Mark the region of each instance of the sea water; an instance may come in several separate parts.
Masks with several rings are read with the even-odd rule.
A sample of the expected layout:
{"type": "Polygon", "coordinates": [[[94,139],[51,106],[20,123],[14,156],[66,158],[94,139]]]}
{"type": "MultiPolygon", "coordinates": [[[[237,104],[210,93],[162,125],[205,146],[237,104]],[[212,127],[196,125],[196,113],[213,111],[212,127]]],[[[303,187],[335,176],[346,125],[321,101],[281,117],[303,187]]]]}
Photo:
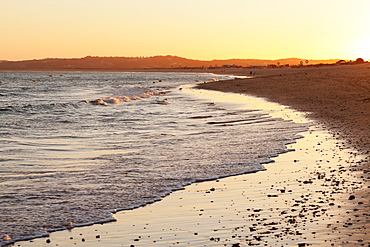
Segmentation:
{"type": "Polygon", "coordinates": [[[286,144],[294,142],[298,132],[305,129],[305,125],[275,117],[261,110],[232,107],[183,92],[181,85],[192,82],[202,83],[212,80],[222,80],[231,78],[209,74],[181,73],[156,73],[34,72],[0,72],[0,79],[0,190],[0,236],[9,235],[14,239],[21,239],[43,235],[50,231],[64,229],[67,222],[72,222],[76,226],[108,221],[113,219],[112,212],[119,210],[130,209],[154,202],[174,191],[191,183],[264,170],[264,163],[270,162],[269,158],[286,151],[286,144]]]}

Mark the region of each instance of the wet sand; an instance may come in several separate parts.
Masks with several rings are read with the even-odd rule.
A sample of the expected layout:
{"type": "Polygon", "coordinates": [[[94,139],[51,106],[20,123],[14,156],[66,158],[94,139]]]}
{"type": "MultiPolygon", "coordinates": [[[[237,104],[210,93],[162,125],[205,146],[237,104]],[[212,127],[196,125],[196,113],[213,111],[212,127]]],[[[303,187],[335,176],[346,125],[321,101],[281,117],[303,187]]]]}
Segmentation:
{"type": "MultiPolygon", "coordinates": [[[[117,222],[74,229],[52,233],[49,237],[15,243],[20,246],[225,246],[370,246],[369,175],[368,171],[369,109],[370,100],[368,80],[370,73],[365,66],[354,66],[339,70],[335,68],[286,69],[276,70],[256,70],[256,77],[252,79],[240,79],[224,82],[201,84],[203,88],[249,94],[261,96],[305,112],[317,122],[308,132],[302,133],[304,137],[288,147],[296,150],[274,158],[275,163],[267,164],[265,171],[194,184],[174,193],[160,201],[142,208],[115,214],[117,222]],[[353,79],[348,83],[344,77],[353,79]]],[[[249,71],[241,70],[234,74],[248,75],[249,71]]]]}
{"type": "MultiPolygon", "coordinates": [[[[369,155],[370,152],[370,64],[362,64],[358,65],[347,65],[324,67],[306,67],[294,69],[290,68],[270,69],[252,69],[256,73],[254,78],[215,82],[206,84],[201,84],[198,88],[228,92],[241,93],[265,98],[270,101],[289,106],[297,110],[308,113],[310,117],[325,125],[334,134],[346,140],[348,145],[369,155]]],[[[232,74],[249,76],[251,69],[234,69],[227,71],[232,74]]],[[[223,70],[215,73],[225,73],[223,70]]]]}
{"type": "Polygon", "coordinates": [[[267,164],[266,171],[232,177],[190,185],[183,190],[175,192],[161,201],[141,208],[115,214],[116,222],[73,229],[53,233],[48,237],[25,242],[18,242],[18,246],[222,246],[370,246],[368,231],[370,227],[369,208],[370,204],[367,196],[356,193],[361,187],[370,185],[358,179],[358,168],[361,157],[342,149],[331,135],[317,127],[311,127],[310,131],[303,133],[304,137],[288,147],[297,149],[274,158],[275,163],[267,164]]]}
{"type": "MultiPolygon", "coordinates": [[[[369,174],[370,168],[370,64],[362,64],[358,65],[351,65],[323,67],[306,67],[294,69],[289,68],[267,69],[252,70],[257,74],[251,78],[232,80],[225,83],[217,82],[200,85],[198,88],[246,94],[262,97],[270,101],[290,106],[294,109],[307,113],[310,118],[315,119],[317,123],[327,129],[332,136],[341,142],[341,148],[351,148],[363,155],[363,160],[354,168],[360,181],[353,197],[362,196],[367,202],[370,198],[368,182],[370,178],[369,174]]],[[[362,228],[364,232],[368,232],[365,226],[369,221],[368,215],[364,214],[362,219],[357,223],[358,229],[362,228]]],[[[240,75],[250,75],[250,71],[240,70],[233,73],[240,75]]],[[[350,212],[346,212],[354,218],[362,217],[350,212]]],[[[349,196],[347,191],[342,191],[343,195],[349,196]]],[[[346,231],[349,235],[352,231],[346,231]]]]}

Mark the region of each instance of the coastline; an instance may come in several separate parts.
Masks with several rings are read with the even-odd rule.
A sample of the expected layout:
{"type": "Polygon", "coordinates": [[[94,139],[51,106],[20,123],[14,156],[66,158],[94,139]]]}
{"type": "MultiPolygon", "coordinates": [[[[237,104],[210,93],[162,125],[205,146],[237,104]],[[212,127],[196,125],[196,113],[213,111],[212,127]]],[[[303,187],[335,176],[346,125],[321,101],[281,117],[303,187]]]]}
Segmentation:
{"type": "Polygon", "coordinates": [[[101,224],[51,233],[49,237],[17,242],[18,246],[166,246],[368,246],[370,242],[366,230],[370,227],[368,213],[369,202],[366,197],[357,197],[351,200],[347,196],[356,190],[357,178],[349,168],[357,163],[354,155],[342,150],[332,148],[336,141],[319,128],[313,128],[304,134],[305,138],[299,139],[296,144],[289,145],[288,148],[296,148],[296,151],[286,153],[274,158],[275,162],[267,165],[264,171],[193,184],[182,190],[174,192],[160,201],[134,210],[124,211],[115,214],[116,222],[101,224]],[[352,219],[352,214],[358,215],[352,219]]]}
{"type": "MultiPolygon", "coordinates": [[[[305,67],[297,69],[286,68],[268,69],[255,69],[256,75],[251,78],[215,82],[204,84],[199,84],[197,88],[250,95],[264,98],[271,102],[275,102],[283,105],[287,105],[299,111],[308,113],[310,118],[312,118],[323,124],[338,137],[345,139],[347,141],[347,145],[365,154],[370,155],[370,66],[366,64],[359,65],[334,66],[326,67],[305,67]]],[[[249,76],[250,70],[240,70],[228,71],[238,76],[249,76]]]]}
{"type": "MultiPolygon", "coordinates": [[[[298,144],[288,145],[297,151],[280,155],[274,159],[275,163],[266,165],[267,171],[193,184],[180,191],[175,192],[161,201],[135,210],[122,212],[115,214],[118,222],[52,233],[48,238],[36,239],[31,242],[16,242],[20,246],[67,246],[71,245],[106,246],[144,246],[150,245],[207,246],[246,246],[251,245],[302,246],[318,245],[327,246],[366,246],[370,243],[366,230],[369,226],[368,203],[368,189],[363,190],[359,187],[368,188],[368,176],[359,171],[360,166],[367,164],[366,145],[359,149],[359,153],[348,153],[346,149],[352,147],[349,142],[351,139],[343,133],[332,136],[312,126],[311,132],[305,133],[305,138],[298,140],[298,144]],[[217,221],[207,221],[205,215],[209,218],[218,219],[224,225],[216,229],[217,221]],[[197,224],[190,220],[190,215],[196,216],[197,224]],[[338,142],[342,138],[347,138],[345,144],[338,142]],[[151,212],[159,212],[153,218],[151,212]],[[349,200],[350,195],[354,196],[354,200],[349,200]],[[210,200],[209,195],[217,196],[210,200]],[[239,209],[234,205],[241,203],[239,209]],[[288,180],[290,186],[284,186],[288,180]],[[215,201],[222,203],[216,206],[215,201]],[[309,144],[301,144],[311,140],[309,144]],[[202,201],[206,196],[208,201],[202,201]],[[269,202],[268,206],[262,204],[269,202]],[[129,242],[124,242],[123,237],[129,242]]],[[[220,91],[239,90],[242,83],[249,83],[248,79],[238,79],[227,82],[206,83],[199,86],[214,86],[220,91]],[[232,84],[228,90],[220,88],[219,83],[232,84]]],[[[257,76],[252,81],[275,77],[275,71],[257,70],[257,76]]],[[[329,125],[329,131],[340,129],[327,124],[332,120],[310,114],[310,117],[323,124],[315,127],[329,125]]],[[[288,104],[302,111],[296,104],[288,104]]],[[[278,102],[272,95],[269,99],[278,102]]],[[[292,77],[291,70],[287,74],[292,77]]]]}
{"type": "Polygon", "coordinates": [[[275,163],[265,165],[266,171],[192,184],[183,190],[174,192],[160,201],[134,210],[118,212],[114,216],[118,222],[71,229],[66,231],[51,233],[49,237],[16,243],[20,246],[89,246],[247,246],[367,246],[370,242],[366,229],[370,227],[368,210],[369,206],[368,195],[358,193],[361,186],[366,186],[356,170],[365,157],[350,151],[318,124],[303,134],[305,138],[298,139],[296,144],[287,145],[288,149],[293,148],[297,151],[282,154],[273,159],[275,163]],[[348,196],[355,196],[351,200],[348,196]]]}
{"type": "MultiPolygon", "coordinates": [[[[351,169],[358,174],[359,185],[353,195],[349,195],[348,191],[343,193],[349,198],[352,196],[356,198],[359,196],[369,201],[370,161],[370,67],[367,63],[359,65],[310,68],[306,67],[292,70],[284,68],[283,69],[257,70],[257,76],[247,79],[230,80],[225,83],[215,82],[204,84],[199,84],[197,88],[251,95],[264,98],[271,102],[287,105],[299,111],[307,113],[309,118],[313,119],[330,133],[332,137],[341,141],[336,145],[343,149],[351,148],[358,154],[363,155],[363,160],[351,169]]],[[[369,221],[368,214],[363,214],[361,220],[354,224],[365,232],[369,232],[367,225],[369,221]]],[[[361,217],[357,213],[346,212],[354,218],[361,217]]],[[[248,75],[248,71],[236,73],[238,75],[248,75]]]]}

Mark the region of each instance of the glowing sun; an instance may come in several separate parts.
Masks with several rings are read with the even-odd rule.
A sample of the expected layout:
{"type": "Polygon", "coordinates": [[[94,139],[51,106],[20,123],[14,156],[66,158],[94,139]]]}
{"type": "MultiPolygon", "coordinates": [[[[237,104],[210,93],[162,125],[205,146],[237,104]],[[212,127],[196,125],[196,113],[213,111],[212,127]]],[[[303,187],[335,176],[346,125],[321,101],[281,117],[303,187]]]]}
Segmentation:
{"type": "Polygon", "coordinates": [[[366,61],[370,59],[370,37],[366,37],[366,38],[359,40],[356,45],[356,52],[357,58],[362,58],[366,61]]]}

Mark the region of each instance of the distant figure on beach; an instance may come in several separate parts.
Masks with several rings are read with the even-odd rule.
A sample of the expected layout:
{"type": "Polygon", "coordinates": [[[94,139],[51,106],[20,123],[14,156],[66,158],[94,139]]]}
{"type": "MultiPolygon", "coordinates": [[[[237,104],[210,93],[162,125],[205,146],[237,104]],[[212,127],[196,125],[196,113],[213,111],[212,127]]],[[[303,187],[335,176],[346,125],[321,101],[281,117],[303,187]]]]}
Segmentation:
{"type": "Polygon", "coordinates": [[[250,76],[255,76],[255,72],[254,71],[250,71],[250,76]]]}

